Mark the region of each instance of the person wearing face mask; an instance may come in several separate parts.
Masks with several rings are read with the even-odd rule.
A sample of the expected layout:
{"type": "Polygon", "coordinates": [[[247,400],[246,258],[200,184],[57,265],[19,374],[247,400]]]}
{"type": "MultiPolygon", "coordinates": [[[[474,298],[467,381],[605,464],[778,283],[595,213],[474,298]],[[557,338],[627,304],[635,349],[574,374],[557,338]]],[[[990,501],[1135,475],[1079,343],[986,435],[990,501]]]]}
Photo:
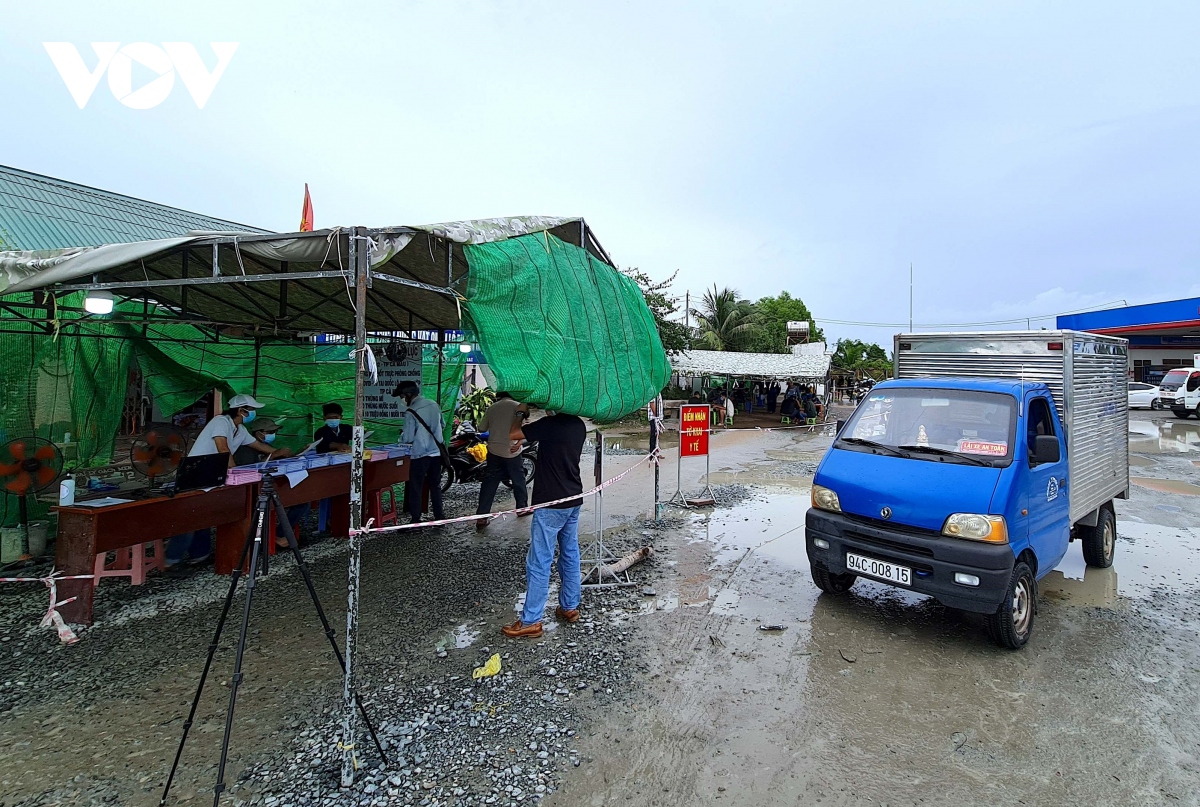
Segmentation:
{"type": "Polygon", "coordinates": [[[411,521],[415,523],[421,521],[421,507],[425,491],[428,490],[431,507],[435,521],[444,518],[442,492],[439,484],[442,464],[441,453],[444,426],[440,408],[436,402],[421,396],[419,387],[414,381],[402,381],[393,392],[393,396],[402,398],[406,405],[404,412],[405,421],[400,442],[411,444],[408,501],[411,521]]]}
{"type": "MultiPolygon", "coordinates": [[[[235,467],[234,454],[245,446],[260,454],[281,458],[291,456],[292,452],[287,448],[275,449],[269,444],[257,439],[247,426],[255,421],[257,412],[263,406],[250,395],[233,395],[225,412],[213,418],[198,435],[189,452],[188,457],[206,456],[219,453],[228,455],[229,467],[235,467]]],[[[187,554],[190,564],[198,564],[207,560],[211,553],[211,535],[209,530],[198,530],[192,533],[186,533],[174,536],[168,541],[164,555],[166,568],[177,566],[187,554]]]]}
{"type": "Polygon", "coordinates": [[[325,423],[314,433],[314,440],[319,441],[315,449],[316,453],[343,452],[350,451],[352,442],[352,427],[342,422],[343,410],[342,406],[334,402],[323,404],[322,411],[325,423]]]}
{"type": "Polygon", "coordinates": [[[279,426],[273,419],[265,417],[260,418],[256,417],[250,429],[252,436],[260,443],[271,447],[271,452],[264,454],[256,450],[249,444],[241,446],[234,453],[234,461],[237,466],[254,464],[271,459],[277,458],[275,442],[279,426]]]}

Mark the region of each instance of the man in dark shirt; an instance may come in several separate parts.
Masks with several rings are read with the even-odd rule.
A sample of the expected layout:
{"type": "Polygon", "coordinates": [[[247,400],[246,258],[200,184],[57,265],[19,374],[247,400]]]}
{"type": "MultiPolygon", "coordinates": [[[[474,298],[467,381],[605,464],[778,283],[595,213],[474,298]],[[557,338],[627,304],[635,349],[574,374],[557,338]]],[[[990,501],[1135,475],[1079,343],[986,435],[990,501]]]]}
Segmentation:
{"type": "Polygon", "coordinates": [[[547,602],[551,569],[557,545],[560,589],[556,616],[572,623],[578,621],[581,596],[581,561],[578,540],[578,522],[582,499],[569,497],[581,495],[583,490],[580,474],[580,461],[587,428],[578,416],[550,412],[539,421],[524,426],[529,410],[523,403],[518,409],[510,433],[511,440],[526,439],[539,442],[539,453],[531,505],[567,500],[534,511],[531,529],[531,544],[526,558],[527,586],[525,603],[520,619],[501,628],[505,636],[537,638],[543,634],[542,621],[547,602]]]}
{"type": "Polygon", "coordinates": [[[318,453],[341,452],[350,450],[352,439],[352,426],[342,423],[343,408],[337,403],[331,402],[323,405],[322,410],[325,420],[324,425],[315,432],[313,440],[320,441],[314,450],[318,453]]]}

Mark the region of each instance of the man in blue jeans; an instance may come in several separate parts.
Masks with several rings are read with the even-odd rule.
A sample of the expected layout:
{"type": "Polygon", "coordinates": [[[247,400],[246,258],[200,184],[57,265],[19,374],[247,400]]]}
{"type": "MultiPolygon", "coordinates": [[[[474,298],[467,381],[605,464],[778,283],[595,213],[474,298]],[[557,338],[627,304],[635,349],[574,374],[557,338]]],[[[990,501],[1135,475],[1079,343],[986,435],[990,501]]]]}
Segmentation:
{"type": "Polygon", "coordinates": [[[531,505],[536,506],[561,499],[567,500],[534,511],[531,529],[531,541],[526,560],[527,590],[524,607],[519,619],[501,629],[507,637],[537,638],[543,634],[542,621],[547,602],[551,569],[557,546],[560,583],[559,602],[555,616],[572,623],[578,621],[581,596],[581,561],[578,540],[578,523],[582,498],[569,498],[582,494],[580,460],[586,435],[586,426],[578,416],[548,412],[546,417],[527,425],[528,408],[522,403],[512,426],[509,439],[539,441],[539,454],[531,505]]]}

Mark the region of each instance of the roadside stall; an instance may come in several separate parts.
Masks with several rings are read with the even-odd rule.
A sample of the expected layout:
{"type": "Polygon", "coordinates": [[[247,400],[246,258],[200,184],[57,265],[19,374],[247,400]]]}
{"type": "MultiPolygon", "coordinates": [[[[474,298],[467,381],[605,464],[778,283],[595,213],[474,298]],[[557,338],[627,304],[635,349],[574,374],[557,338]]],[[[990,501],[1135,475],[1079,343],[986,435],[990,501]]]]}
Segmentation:
{"type": "MultiPolygon", "coordinates": [[[[349,541],[343,783],[353,781],[357,716],[354,710],[356,640],[361,551],[368,493],[406,478],[405,458],[383,451],[379,462],[366,449],[369,412],[388,414],[378,386],[390,345],[426,342],[438,358],[435,385],[444,410],[446,388],[457,390],[462,377],[447,378],[445,357],[460,347],[447,341],[447,331],[461,330],[486,358],[498,388],[534,405],[592,418],[616,419],[644,405],[666,385],[670,371],[650,313],[636,285],[618,272],[582,218],[523,217],[411,227],[345,228],[279,235],[220,233],[81,249],[0,253],[0,332],[77,341],[73,372],[86,377],[103,361],[115,360],[138,333],[152,350],[151,334],[182,325],[202,333],[205,340],[250,339],[257,346],[253,373],[215,385],[240,394],[260,393],[276,342],[344,345],[352,359],[352,452],[346,465],[300,469],[308,472],[293,492],[294,500],[339,496],[349,541]]],[[[95,555],[121,540],[150,540],[198,526],[218,525],[218,546],[240,543],[256,492],[252,483],[221,486],[80,513],[64,510],[57,555],[64,575],[90,575],[95,555]]],[[[107,417],[89,419],[89,451],[111,439],[116,426],[110,394],[94,383],[90,398],[107,417]]],[[[92,578],[60,581],[63,597],[79,597],[76,616],[91,608],[92,578]]],[[[85,409],[89,396],[81,391],[77,407],[85,409]]]]}

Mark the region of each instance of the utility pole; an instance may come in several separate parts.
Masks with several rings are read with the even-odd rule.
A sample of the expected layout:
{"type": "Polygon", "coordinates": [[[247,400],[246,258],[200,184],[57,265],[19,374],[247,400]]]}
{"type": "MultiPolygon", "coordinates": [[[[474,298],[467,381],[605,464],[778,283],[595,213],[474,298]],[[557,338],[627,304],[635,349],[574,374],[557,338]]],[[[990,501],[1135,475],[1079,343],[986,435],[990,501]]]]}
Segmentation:
{"type": "Polygon", "coordinates": [[[913,265],[910,261],[910,294],[909,327],[909,333],[913,332],[913,265]]]}
{"type": "Polygon", "coordinates": [[[690,291],[685,291],[685,326],[690,332],[690,291]]]}

